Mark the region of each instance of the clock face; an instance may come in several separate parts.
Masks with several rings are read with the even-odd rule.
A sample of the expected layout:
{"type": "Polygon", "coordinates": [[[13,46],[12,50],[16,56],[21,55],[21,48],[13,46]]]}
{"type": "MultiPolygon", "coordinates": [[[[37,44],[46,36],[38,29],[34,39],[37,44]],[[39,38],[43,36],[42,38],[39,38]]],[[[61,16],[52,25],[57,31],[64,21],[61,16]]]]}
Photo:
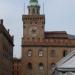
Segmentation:
{"type": "Polygon", "coordinates": [[[37,31],[38,33],[37,28],[38,27],[32,26],[34,27],[30,27],[29,31],[29,35],[32,37],[36,37],[37,35],[37,31]]]}

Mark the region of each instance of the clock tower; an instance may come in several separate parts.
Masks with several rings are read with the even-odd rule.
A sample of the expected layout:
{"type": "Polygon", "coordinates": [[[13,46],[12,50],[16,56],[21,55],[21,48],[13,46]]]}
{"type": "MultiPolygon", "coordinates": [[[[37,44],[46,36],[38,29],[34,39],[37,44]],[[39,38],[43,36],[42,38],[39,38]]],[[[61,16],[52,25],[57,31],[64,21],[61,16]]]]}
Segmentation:
{"type": "Polygon", "coordinates": [[[23,31],[22,46],[22,66],[21,75],[51,75],[55,67],[55,65],[59,60],[67,55],[70,51],[75,50],[75,36],[67,34],[65,31],[50,31],[48,32],[44,30],[45,24],[45,15],[40,13],[40,7],[38,1],[39,0],[30,0],[29,2],[28,9],[28,13],[27,15],[23,15],[22,17],[23,25],[23,31]]]}
{"type": "Polygon", "coordinates": [[[28,7],[28,14],[27,15],[23,15],[22,17],[23,23],[23,38],[26,39],[32,40],[33,39],[43,39],[44,37],[44,33],[45,19],[45,15],[41,15],[40,12],[40,7],[38,3],[38,0],[30,0],[28,7]]]}

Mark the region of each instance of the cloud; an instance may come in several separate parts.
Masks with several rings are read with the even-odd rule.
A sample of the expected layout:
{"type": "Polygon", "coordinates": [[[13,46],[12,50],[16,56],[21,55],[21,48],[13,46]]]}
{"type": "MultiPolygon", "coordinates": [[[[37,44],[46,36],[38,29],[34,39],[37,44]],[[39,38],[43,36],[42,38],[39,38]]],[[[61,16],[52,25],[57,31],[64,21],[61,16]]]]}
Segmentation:
{"type": "Polygon", "coordinates": [[[14,55],[16,54],[16,56],[20,57],[21,44],[22,30],[22,16],[23,12],[23,8],[22,4],[23,6],[23,1],[15,0],[10,1],[12,0],[8,1],[10,0],[1,0],[0,3],[0,11],[1,9],[0,14],[0,18],[3,18],[4,20],[4,24],[7,29],[9,28],[10,29],[10,33],[15,36],[14,41],[15,39],[14,43],[15,45],[14,50],[14,52],[15,50],[14,55]]]}
{"type": "Polygon", "coordinates": [[[46,23],[46,30],[64,30],[73,34],[75,34],[74,28],[75,26],[75,20],[74,22],[75,18],[75,8],[74,10],[75,4],[75,0],[46,0],[45,8],[46,18],[47,18],[46,23]]]}
{"type": "MultiPolygon", "coordinates": [[[[45,30],[49,31],[53,30],[51,31],[55,30],[53,31],[60,30],[64,30],[68,32],[68,33],[75,34],[75,20],[74,22],[75,18],[75,0],[42,0],[38,0],[40,5],[41,5],[41,11],[43,11],[43,1],[44,1],[45,13],[46,19],[46,23],[45,28],[46,26],[45,30]]],[[[24,12],[24,1],[25,1],[25,13],[27,13],[27,9],[28,1],[30,0],[4,0],[0,0],[0,11],[1,9],[0,14],[0,18],[3,18],[4,20],[4,24],[7,29],[9,28],[10,29],[10,33],[12,33],[15,37],[15,46],[14,51],[15,49],[14,55],[19,56],[20,56],[21,45],[22,29],[23,29],[22,26],[23,28],[22,21],[22,16],[24,12]]]]}

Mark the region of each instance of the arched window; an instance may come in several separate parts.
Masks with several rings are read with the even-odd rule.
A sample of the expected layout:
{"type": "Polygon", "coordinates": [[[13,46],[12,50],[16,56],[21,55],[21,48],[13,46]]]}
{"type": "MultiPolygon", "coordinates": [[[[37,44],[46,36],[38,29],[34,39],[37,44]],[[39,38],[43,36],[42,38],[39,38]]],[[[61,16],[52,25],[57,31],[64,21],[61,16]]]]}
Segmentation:
{"type": "Polygon", "coordinates": [[[65,49],[63,52],[63,57],[65,57],[68,53],[67,49],[66,51],[65,49]]]}
{"type": "Polygon", "coordinates": [[[37,10],[37,14],[39,14],[39,10],[37,10]]]}
{"type": "Polygon", "coordinates": [[[28,51],[28,56],[32,56],[32,50],[30,48],[28,51]]]}
{"type": "Polygon", "coordinates": [[[39,50],[39,55],[40,57],[43,56],[43,50],[39,50]]]}
{"type": "Polygon", "coordinates": [[[29,9],[29,14],[30,12],[30,7],[29,9]]]}
{"type": "Polygon", "coordinates": [[[32,64],[30,63],[28,63],[28,69],[32,69],[32,64]]]}
{"type": "Polygon", "coordinates": [[[55,67],[55,63],[51,63],[50,66],[50,71],[53,72],[55,67]]]}
{"type": "Polygon", "coordinates": [[[51,69],[53,70],[55,66],[55,63],[51,63],[51,69]]]}
{"type": "Polygon", "coordinates": [[[39,63],[39,69],[42,70],[43,70],[44,66],[43,67],[43,63],[39,63]]]}
{"type": "Polygon", "coordinates": [[[35,9],[33,7],[32,12],[34,15],[35,13],[35,9]]]}
{"type": "Polygon", "coordinates": [[[55,67],[55,63],[51,63],[50,69],[52,73],[52,71],[53,71],[55,67]]]}

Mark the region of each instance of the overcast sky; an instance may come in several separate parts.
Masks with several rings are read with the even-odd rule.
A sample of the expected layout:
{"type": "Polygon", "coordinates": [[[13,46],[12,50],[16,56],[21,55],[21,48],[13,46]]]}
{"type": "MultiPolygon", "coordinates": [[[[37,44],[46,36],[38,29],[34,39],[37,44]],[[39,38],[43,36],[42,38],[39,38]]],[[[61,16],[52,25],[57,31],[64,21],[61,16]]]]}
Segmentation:
{"type": "MultiPolygon", "coordinates": [[[[68,34],[72,34],[75,35],[75,0],[39,0],[39,3],[41,7],[41,13],[43,13],[43,2],[44,4],[44,11],[46,18],[45,30],[48,31],[67,31],[68,34]]],[[[24,13],[24,1],[25,3],[25,12],[27,15],[27,7],[29,0],[0,0],[0,19],[4,19],[4,25],[7,29],[11,29],[10,30],[11,35],[14,35],[14,45],[15,43],[14,50],[14,57],[21,57],[21,46],[22,30],[23,29],[22,26],[23,26],[22,21],[22,16],[24,13]]]]}

